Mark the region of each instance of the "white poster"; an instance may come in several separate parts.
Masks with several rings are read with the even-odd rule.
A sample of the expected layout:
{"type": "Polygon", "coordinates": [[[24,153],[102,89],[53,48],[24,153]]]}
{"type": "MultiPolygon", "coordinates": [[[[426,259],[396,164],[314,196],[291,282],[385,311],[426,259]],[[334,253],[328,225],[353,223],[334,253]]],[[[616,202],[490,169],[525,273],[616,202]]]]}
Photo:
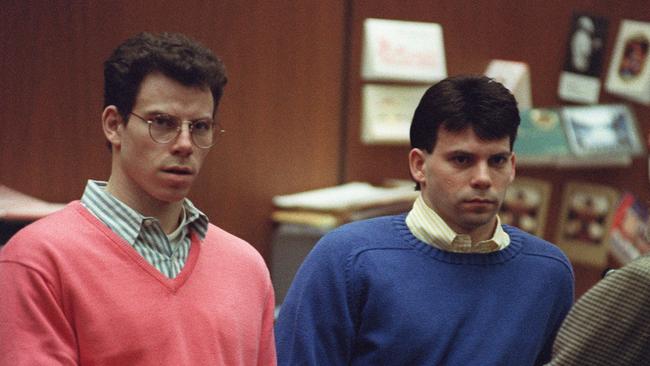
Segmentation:
{"type": "Polygon", "coordinates": [[[441,25],[434,23],[416,22],[380,19],[365,19],[364,28],[364,48],[361,73],[364,80],[399,80],[431,83],[436,82],[447,77],[442,30],[441,25]]]}

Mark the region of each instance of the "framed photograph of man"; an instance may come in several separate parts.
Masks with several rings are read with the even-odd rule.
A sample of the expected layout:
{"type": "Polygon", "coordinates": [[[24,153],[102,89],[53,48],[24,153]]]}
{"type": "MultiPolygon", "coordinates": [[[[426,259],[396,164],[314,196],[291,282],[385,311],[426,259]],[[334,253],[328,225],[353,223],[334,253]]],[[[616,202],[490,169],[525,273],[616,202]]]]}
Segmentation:
{"type": "Polygon", "coordinates": [[[607,263],[608,247],[607,239],[612,223],[613,215],[617,207],[620,194],[614,187],[576,182],[568,182],[564,190],[557,234],[556,244],[562,248],[572,261],[604,268],[607,263]]]}
{"type": "Polygon", "coordinates": [[[551,183],[543,180],[525,177],[517,177],[507,190],[505,199],[501,207],[499,214],[502,223],[514,226],[534,235],[541,237],[544,235],[549,202],[552,188],[551,183]]]}
{"type": "Polygon", "coordinates": [[[608,18],[595,16],[584,13],[573,13],[571,21],[571,32],[566,47],[566,56],[563,70],[573,73],[595,77],[599,77],[601,73],[604,53],[604,48],[608,27],[608,18]]]}
{"type": "Polygon", "coordinates": [[[650,22],[643,22],[628,20],[623,20],[617,38],[611,63],[609,67],[606,85],[606,90],[611,93],[620,95],[629,99],[648,105],[650,104],[650,22]]]}
{"type": "Polygon", "coordinates": [[[606,18],[583,13],[574,13],[571,22],[571,32],[568,39],[564,67],[559,79],[558,94],[561,99],[575,102],[592,104],[598,101],[601,85],[599,77],[601,73],[604,51],[605,38],[607,34],[608,22],[606,18]]]}

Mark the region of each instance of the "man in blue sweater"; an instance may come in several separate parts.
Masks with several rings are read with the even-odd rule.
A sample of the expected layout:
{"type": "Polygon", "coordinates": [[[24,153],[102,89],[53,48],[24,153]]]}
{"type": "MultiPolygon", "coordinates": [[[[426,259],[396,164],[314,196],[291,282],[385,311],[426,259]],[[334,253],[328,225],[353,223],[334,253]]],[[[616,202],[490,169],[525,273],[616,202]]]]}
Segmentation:
{"type": "Polygon", "coordinates": [[[515,99],[507,89],[494,80],[481,76],[459,76],[446,79],[429,88],[422,98],[414,114],[410,134],[412,148],[408,156],[410,172],[421,194],[409,213],[356,222],[340,227],[323,237],[301,266],[283,304],[276,327],[277,352],[280,365],[535,365],[548,361],[555,335],[573,301],[573,273],[569,261],[556,246],[513,227],[501,225],[497,213],[515,173],[515,158],[512,149],[520,119],[515,99]]]}

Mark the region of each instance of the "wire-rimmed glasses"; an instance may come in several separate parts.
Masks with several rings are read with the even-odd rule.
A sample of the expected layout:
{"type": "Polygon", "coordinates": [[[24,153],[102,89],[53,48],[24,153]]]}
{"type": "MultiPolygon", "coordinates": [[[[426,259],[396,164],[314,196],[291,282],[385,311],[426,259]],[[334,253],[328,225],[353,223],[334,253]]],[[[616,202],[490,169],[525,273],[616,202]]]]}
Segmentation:
{"type": "Polygon", "coordinates": [[[199,148],[209,148],[215,145],[217,136],[225,132],[217,122],[209,118],[190,121],[183,121],[178,117],[166,114],[158,114],[147,119],[132,112],[130,114],[148,124],[149,134],[152,140],[157,143],[164,144],[168,143],[177,138],[181,134],[183,124],[187,122],[190,133],[192,143],[199,148]]]}

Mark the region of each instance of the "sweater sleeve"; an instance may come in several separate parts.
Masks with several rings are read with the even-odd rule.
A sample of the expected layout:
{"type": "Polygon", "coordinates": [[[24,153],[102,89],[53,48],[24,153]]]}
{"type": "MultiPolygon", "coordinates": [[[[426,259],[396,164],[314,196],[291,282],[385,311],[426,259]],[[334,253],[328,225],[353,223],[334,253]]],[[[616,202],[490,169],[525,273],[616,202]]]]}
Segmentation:
{"type": "Polygon", "coordinates": [[[563,323],[553,348],[553,359],[549,365],[610,365],[615,363],[622,365],[636,365],[645,364],[650,356],[650,324],[647,311],[650,307],[650,258],[646,258],[643,262],[632,263],[607,276],[581,297],[563,323]]]}
{"type": "Polygon", "coordinates": [[[348,288],[352,280],[346,251],[341,249],[346,244],[342,238],[337,240],[335,235],[328,235],[321,240],[307,257],[298,271],[283,303],[276,326],[278,365],[341,365],[350,363],[355,332],[353,317],[353,307],[350,300],[352,296],[348,288]]]}
{"type": "Polygon", "coordinates": [[[575,286],[574,288],[575,278],[567,258],[566,263],[568,271],[559,273],[554,284],[557,289],[555,296],[556,301],[554,306],[555,314],[549,324],[550,330],[546,335],[543,347],[534,365],[543,365],[550,361],[552,353],[552,348],[559,330],[563,322],[570,310],[574,302],[575,286]]]}
{"type": "Polygon", "coordinates": [[[60,302],[56,295],[52,285],[37,271],[18,262],[7,260],[0,260],[0,365],[20,366],[25,365],[78,365],[77,348],[73,330],[65,316],[60,302]]]}
{"type": "Polygon", "coordinates": [[[271,282],[268,281],[266,302],[262,322],[262,332],[260,336],[259,352],[258,365],[263,366],[271,366],[276,365],[277,361],[274,337],[274,316],[275,298],[271,282]]]}

